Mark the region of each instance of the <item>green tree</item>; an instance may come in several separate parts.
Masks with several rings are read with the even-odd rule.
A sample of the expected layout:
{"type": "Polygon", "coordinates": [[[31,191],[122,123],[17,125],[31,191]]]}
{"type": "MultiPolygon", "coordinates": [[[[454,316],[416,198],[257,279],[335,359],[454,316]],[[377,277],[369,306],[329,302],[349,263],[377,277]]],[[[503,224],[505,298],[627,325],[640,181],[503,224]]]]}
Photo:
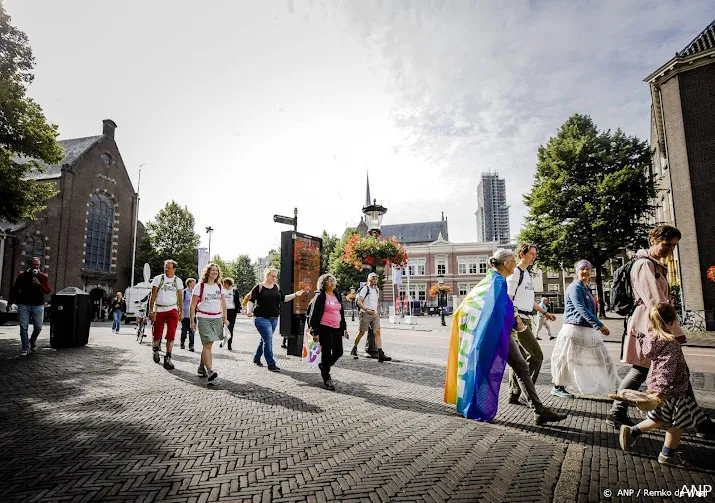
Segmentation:
{"type": "Polygon", "coordinates": [[[163,270],[163,260],[172,259],[178,262],[177,275],[183,279],[197,275],[198,252],[197,248],[200,242],[200,237],[194,230],[194,217],[186,207],[182,207],[173,200],[157,213],[154,221],[147,223],[146,232],[149,247],[152,251],[147,258],[158,257],[161,265],[157,272],[152,265],[152,275],[157,274],[163,270]]]}
{"type": "Polygon", "coordinates": [[[320,272],[321,275],[330,271],[330,263],[331,257],[336,246],[339,246],[341,239],[334,235],[330,235],[324,230],[321,236],[322,242],[320,272]]]}
{"type": "Polygon", "coordinates": [[[0,221],[16,222],[23,218],[34,219],[36,213],[46,209],[46,200],[58,193],[53,182],[43,182],[26,178],[31,170],[43,171],[39,161],[49,164],[57,164],[63,159],[63,150],[56,141],[58,127],[47,123],[41,107],[26,95],[27,87],[33,80],[34,59],[26,34],[11,25],[10,20],[0,0],[0,221]]]}
{"type": "Polygon", "coordinates": [[[234,273],[235,287],[243,296],[247,293],[256,285],[258,280],[255,276],[255,272],[249,256],[244,254],[239,256],[234,263],[234,273]]]}
{"type": "MultiPolygon", "coordinates": [[[[330,256],[329,267],[328,271],[335,276],[338,286],[339,291],[345,293],[349,292],[351,287],[358,289],[361,282],[365,282],[369,273],[367,269],[356,270],[352,264],[345,263],[342,259],[346,244],[352,236],[358,234],[357,230],[352,228],[348,228],[334,248],[330,256]]],[[[378,269],[377,273],[381,277],[382,271],[378,269]]]]}
{"type": "MultiPolygon", "coordinates": [[[[143,268],[145,263],[149,264],[152,277],[162,272],[163,272],[163,260],[157,251],[153,247],[149,236],[145,233],[143,237],[137,246],[137,252],[135,266],[135,282],[139,282],[143,281],[143,268]]],[[[182,280],[186,278],[182,276],[182,280]]]]}
{"type": "MultiPolygon", "coordinates": [[[[269,253],[270,261],[270,267],[277,269],[278,273],[277,278],[278,282],[280,280],[281,262],[281,249],[279,248],[276,250],[272,249],[269,253]]],[[[259,282],[263,280],[263,278],[258,278],[259,282]]]]}
{"type": "MultiPolygon", "coordinates": [[[[653,212],[651,201],[656,195],[655,182],[650,175],[651,157],[648,145],[634,136],[627,136],[619,129],[615,131],[599,131],[589,116],[576,114],[569,118],[546,144],[539,147],[537,168],[532,189],[523,197],[529,213],[519,238],[520,242],[532,242],[538,246],[538,262],[545,267],[570,267],[580,259],[587,259],[594,265],[599,298],[603,299],[602,265],[623,249],[635,249],[646,243],[649,227],[648,218],[653,212]]],[[[599,316],[605,316],[604,302],[599,302],[599,316]]]]}
{"type": "Polygon", "coordinates": [[[229,277],[234,278],[235,274],[235,269],[233,261],[224,261],[219,255],[215,255],[212,261],[218,265],[221,271],[221,277],[224,278],[229,277]]]}

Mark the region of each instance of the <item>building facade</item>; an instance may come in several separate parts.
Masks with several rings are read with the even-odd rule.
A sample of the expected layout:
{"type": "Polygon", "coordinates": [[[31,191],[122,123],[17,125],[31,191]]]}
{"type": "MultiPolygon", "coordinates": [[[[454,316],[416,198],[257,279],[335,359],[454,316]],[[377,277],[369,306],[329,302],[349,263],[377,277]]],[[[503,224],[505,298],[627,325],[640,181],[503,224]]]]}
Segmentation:
{"type": "Polygon", "coordinates": [[[408,253],[408,266],[400,271],[401,283],[396,285],[392,282],[393,275],[391,267],[386,268],[383,289],[382,302],[393,303],[396,296],[404,300],[409,294],[409,299],[434,304],[438,299],[430,294],[430,288],[442,279],[442,284],[449,286],[451,290],[449,297],[452,305],[458,305],[474,286],[485,277],[488,269],[488,258],[498,249],[498,243],[451,243],[438,234],[437,240],[429,243],[415,244],[404,243],[408,253]]]}
{"type": "Polygon", "coordinates": [[[46,172],[32,172],[29,177],[55,185],[60,193],[47,201],[47,209],[37,214],[35,220],[24,220],[14,224],[0,222],[0,295],[6,298],[17,274],[29,267],[29,260],[34,256],[40,256],[44,270],[48,274],[53,293],[71,286],[80,288],[90,293],[93,301],[112,297],[116,291],[123,291],[129,286],[137,197],[114,138],[116,123],[104,119],[102,135],[58,141],[66,153],[63,159],[58,165],[44,166],[46,172]]]}
{"type": "Polygon", "coordinates": [[[483,173],[477,189],[477,210],[475,214],[477,229],[477,242],[491,242],[495,241],[502,245],[509,244],[510,240],[509,207],[506,203],[506,195],[505,180],[500,178],[497,173],[483,173]]]}
{"type": "Polygon", "coordinates": [[[645,79],[650,88],[652,102],[651,113],[651,143],[653,151],[652,175],[658,184],[657,211],[653,223],[669,223],[681,229],[682,237],[670,266],[671,282],[679,282],[681,289],[683,308],[698,313],[705,318],[707,330],[715,330],[715,283],[707,279],[707,269],[715,263],[715,235],[712,231],[715,214],[715,136],[715,21],[674,57],[645,79]]]}

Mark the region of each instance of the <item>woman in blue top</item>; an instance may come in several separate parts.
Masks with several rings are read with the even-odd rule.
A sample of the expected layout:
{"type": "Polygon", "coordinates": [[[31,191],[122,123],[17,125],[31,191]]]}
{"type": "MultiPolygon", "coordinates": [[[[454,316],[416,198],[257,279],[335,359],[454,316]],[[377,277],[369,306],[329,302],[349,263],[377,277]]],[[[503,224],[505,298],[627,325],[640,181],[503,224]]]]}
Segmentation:
{"type": "Polygon", "coordinates": [[[582,260],[576,264],[575,280],[566,288],[564,322],[558,336],[551,358],[551,369],[554,386],[550,394],[561,397],[573,399],[573,393],[584,395],[605,395],[617,389],[620,382],[615,365],[604,344],[601,335],[609,335],[609,331],[597,317],[597,302],[588,287],[591,276],[592,265],[586,260],[582,260]]]}

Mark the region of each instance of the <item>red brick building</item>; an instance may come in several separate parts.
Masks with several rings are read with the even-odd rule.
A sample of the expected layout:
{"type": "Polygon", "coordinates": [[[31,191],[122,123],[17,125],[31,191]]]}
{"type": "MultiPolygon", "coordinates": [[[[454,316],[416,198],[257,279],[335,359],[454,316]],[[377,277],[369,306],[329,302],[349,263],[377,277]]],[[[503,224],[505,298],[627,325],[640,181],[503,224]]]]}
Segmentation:
{"type": "Polygon", "coordinates": [[[656,201],[657,211],[654,223],[669,223],[678,227],[683,233],[670,267],[671,281],[680,283],[684,309],[695,311],[706,319],[708,330],[715,330],[715,283],[707,279],[707,269],[715,263],[715,235],[712,230],[715,219],[715,128],[715,22],[714,21],[687,46],[644,80],[649,84],[652,99],[651,116],[651,143],[653,151],[653,164],[651,172],[660,188],[656,201]]]}
{"type": "Polygon", "coordinates": [[[104,120],[102,135],[58,141],[65,151],[65,156],[59,165],[45,166],[46,172],[34,172],[31,177],[53,184],[60,190],[59,194],[49,200],[47,210],[38,213],[35,220],[24,220],[15,224],[0,222],[0,295],[6,298],[16,275],[27,267],[31,257],[40,256],[54,293],[72,285],[91,293],[94,301],[101,297],[112,297],[116,291],[124,291],[129,285],[137,196],[114,139],[116,124],[110,120],[104,120]]]}

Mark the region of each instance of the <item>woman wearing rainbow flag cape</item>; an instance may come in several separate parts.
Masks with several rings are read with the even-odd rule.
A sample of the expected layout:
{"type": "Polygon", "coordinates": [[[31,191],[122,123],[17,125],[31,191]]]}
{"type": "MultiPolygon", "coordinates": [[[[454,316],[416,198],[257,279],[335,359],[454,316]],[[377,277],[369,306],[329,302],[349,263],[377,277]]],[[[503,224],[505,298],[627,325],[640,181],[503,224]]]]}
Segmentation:
{"type": "Polygon", "coordinates": [[[493,420],[498,408],[499,390],[506,364],[512,368],[523,394],[529,398],[534,410],[534,421],[537,425],[564,420],[568,415],[551,411],[541,403],[529,373],[528,365],[520,351],[515,338],[516,331],[524,329],[523,325],[507,292],[506,278],[512,274],[517,264],[512,251],[502,249],[497,251],[489,260],[490,268],[485,278],[467,295],[454,315],[448,357],[444,399],[446,403],[456,404],[458,412],[468,418],[487,422],[493,420]]]}

